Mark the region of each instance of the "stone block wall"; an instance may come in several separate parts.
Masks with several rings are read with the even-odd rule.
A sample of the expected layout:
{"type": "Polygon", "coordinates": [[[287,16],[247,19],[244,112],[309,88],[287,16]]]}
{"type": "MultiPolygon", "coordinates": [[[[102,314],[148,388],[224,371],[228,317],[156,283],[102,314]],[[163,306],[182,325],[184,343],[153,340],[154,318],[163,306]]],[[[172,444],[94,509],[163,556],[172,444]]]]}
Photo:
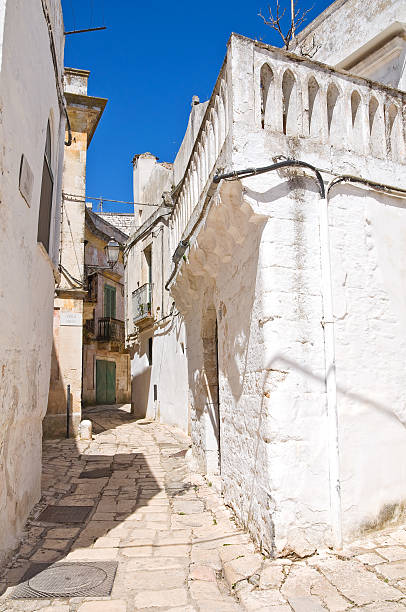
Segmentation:
{"type": "MultiPolygon", "coordinates": [[[[0,271],[0,342],[1,346],[0,371],[0,564],[16,545],[28,514],[40,497],[41,469],[42,421],[46,411],[51,363],[53,298],[57,273],[54,263],[58,261],[62,158],[65,119],[61,117],[57,96],[55,76],[50,49],[49,33],[41,2],[17,2],[1,0],[0,5],[0,139],[2,145],[0,153],[0,257],[2,264],[0,271]],[[37,242],[37,235],[43,165],[48,120],[50,124],[52,142],[51,163],[54,176],[54,194],[49,253],[37,242]],[[31,192],[26,200],[18,188],[22,154],[30,167],[33,179],[31,192]]],[[[56,1],[45,3],[49,10],[56,50],[58,69],[62,75],[64,41],[61,4],[56,1]]]]}

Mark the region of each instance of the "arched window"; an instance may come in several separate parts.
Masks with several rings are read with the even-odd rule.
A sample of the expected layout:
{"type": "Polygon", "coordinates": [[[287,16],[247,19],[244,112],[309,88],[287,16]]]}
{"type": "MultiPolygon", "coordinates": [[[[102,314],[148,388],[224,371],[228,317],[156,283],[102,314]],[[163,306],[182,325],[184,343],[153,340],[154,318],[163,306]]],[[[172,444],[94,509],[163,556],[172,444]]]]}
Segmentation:
{"type": "Polygon", "coordinates": [[[51,134],[50,125],[48,121],[47,129],[45,150],[44,154],[42,178],[40,204],[38,222],[38,228],[37,241],[42,243],[49,254],[50,225],[52,210],[53,185],[54,181],[53,177],[51,159],[51,134]]]}

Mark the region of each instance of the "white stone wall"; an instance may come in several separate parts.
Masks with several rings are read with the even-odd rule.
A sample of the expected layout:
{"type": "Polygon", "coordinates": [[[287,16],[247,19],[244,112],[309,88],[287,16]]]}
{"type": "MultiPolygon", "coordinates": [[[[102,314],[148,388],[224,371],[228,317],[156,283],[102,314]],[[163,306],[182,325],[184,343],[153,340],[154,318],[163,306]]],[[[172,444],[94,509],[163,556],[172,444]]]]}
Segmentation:
{"type": "Polygon", "coordinates": [[[188,429],[186,342],[183,321],[178,317],[170,317],[167,322],[156,329],[144,331],[140,333],[137,344],[131,363],[132,399],[134,410],[134,414],[140,418],[151,418],[167,424],[177,426],[187,433],[188,429]],[[149,365],[148,356],[148,340],[153,337],[152,365],[149,365]],[[156,386],[156,393],[157,399],[154,398],[154,386],[156,386]]]}
{"type": "MultiPolygon", "coordinates": [[[[363,531],[398,519],[404,512],[405,467],[401,457],[405,441],[403,366],[405,362],[403,237],[405,228],[404,200],[367,186],[330,185],[332,180],[345,173],[404,189],[405,148],[404,93],[379,84],[233,34],[212,95],[194,128],[194,109],[174,167],[176,190],[169,240],[171,255],[182,239],[190,245],[176,267],[169,289],[184,320],[188,374],[188,408],[194,455],[201,471],[211,476],[221,475],[224,498],[263,549],[275,555],[309,554],[319,547],[337,545],[363,531]],[[213,183],[215,173],[261,167],[289,158],[319,167],[320,177],[311,168],[286,168],[234,182],[213,183]]],[[[343,41],[326,42],[318,58],[335,64],[349,57],[360,44],[350,32],[356,21],[347,16],[340,31],[340,19],[333,27],[343,33],[343,41]]],[[[372,18],[371,37],[375,37],[402,14],[396,1],[363,5],[362,10],[372,18]]],[[[140,334],[140,355],[145,357],[132,371],[150,384],[152,377],[145,362],[148,333],[140,334]]],[[[330,13],[337,16],[360,5],[351,0],[335,3],[330,13]]],[[[359,32],[369,28],[361,14],[359,32]]],[[[156,416],[156,409],[148,404],[149,415],[156,416]]]]}
{"type": "Polygon", "coordinates": [[[171,261],[170,232],[168,225],[167,216],[150,225],[151,214],[157,214],[158,207],[142,206],[144,202],[162,204],[162,193],[173,188],[173,170],[170,164],[159,164],[152,154],[143,154],[134,158],[134,190],[136,205],[134,214],[138,227],[127,243],[125,258],[126,314],[126,335],[131,357],[132,410],[138,418],[152,418],[188,431],[187,370],[186,346],[183,319],[179,317],[171,296],[164,286],[170,272],[171,261]],[[133,302],[133,292],[148,282],[148,272],[144,254],[145,249],[150,249],[152,268],[152,317],[134,322],[133,302]],[[149,363],[149,341],[152,337],[152,364],[149,363]],[[139,238],[135,238],[138,232],[139,238]]]}
{"type": "Polygon", "coordinates": [[[405,200],[350,186],[338,186],[331,193],[330,213],[333,291],[335,321],[338,403],[343,524],[344,534],[348,538],[364,530],[380,526],[401,517],[406,505],[405,495],[406,467],[404,452],[406,441],[406,402],[404,380],[404,365],[406,361],[405,281],[406,277],[404,235],[406,228],[406,213],[405,200]]]}
{"type": "MultiPolygon", "coordinates": [[[[0,79],[0,140],[2,144],[0,155],[0,258],[3,263],[0,273],[0,341],[1,345],[0,416],[0,562],[15,545],[28,514],[40,495],[42,420],[46,412],[51,360],[54,280],[54,268],[52,260],[57,261],[59,232],[56,231],[60,201],[61,156],[65,124],[59,110],[47,28],[40,1],[16,2],[3,0],[0,4],[0,14],[5,18],[4,27],[0,27],[1,66],[0,79]],[[50,119],[52,135],[52,168],[54,176],[54,197],[50,252],[50,258],[37,243],[37,228],[47,123],[50,119]],[[18,190],[21,154],[26,157],[34,176],[32,198],[30,208],[18,190]]],[[[47,2],[50,9],[60,74],[62,73],[64,36],[60,1],[47,2]]]]}
{"type": "MultiPolygon", "coordinates": [[[[297,47],[311,53],[313,59],[335,66],[342,66],[357,74],[404,89],[406,85],[405,62],[406,48],[404,38],[404,25],[406,21],[406,6],[403,0],[336,0],[297,36],[297,47]],[[362,65],[358,65],[357,56],[362,57],[363,61],[362,65]]],[[[292,50],[299,51],[293,45],[292,50]]]]}
{"type": "MultiPolygon", "coordinates": [[[[191,239],[191,246],[170,288],[178,307],[185,316],[189,377],[192,440],[199,467],[209,475],[221,471],[224,497],[263,548],[275,554],[307,554],[317,547],[336,544],[341,526],[345,540],[369,527],[397,519],[403,511],[404,462],[400,459],[404,438],[403,388],[404,339],[402,315],[403,275],[402,259],[403,205],[395,198],[358,187],[332,187],[329,207],[332,257],[333,323],[324,319],[327,296],[322,280],[326,264],[321,240],[325,202],[313,171],[289,168],[215,188],[210,180],[217,169],[235,170],[269,165],[277,159],[295,158],[320,167],[326,188],[332,177],[345,173],[403,187],[405,129],[402,116],[403,94],[347,75],[233,35],[222,75],[227,84],[225,116],[228,120],[224,144],[215,139],[210,150],[210,127],[202,126],[202,132],[193,149],[187,172],[193,178],[193,162],[199,179],[184,182],[173,215],[173,235],[191,239]],[[326,394],[326,342],[325,325],[335,325],[336,341],[341,510],[334,505],[332,479],[336,455],[328,417],[333,407],[326,394]],[[207,335],[206,317],[217,319],[220,436],[216,430],[213,361],[207,335]],[[271,70],[272,78],[264,84],[264,64],[271,70]],[[203,215],[195,235],[187,234],[199,219],[203,215]],[[198,153],[207,164],[192,159],[198,153]]],[[[208,119],[213,121],[215,135],[222,132],[216,113],[208,119]]],[[[216,90],[207,109],[215,106],[216,90]]]]}

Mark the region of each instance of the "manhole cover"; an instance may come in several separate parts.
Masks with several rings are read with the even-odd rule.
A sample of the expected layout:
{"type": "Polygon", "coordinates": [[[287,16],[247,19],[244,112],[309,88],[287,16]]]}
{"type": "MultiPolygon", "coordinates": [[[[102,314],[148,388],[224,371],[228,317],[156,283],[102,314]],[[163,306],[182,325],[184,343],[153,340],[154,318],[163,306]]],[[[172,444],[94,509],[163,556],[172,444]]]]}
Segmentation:
{"type": "Polygon", "coordinates": [[[96,469],[89,470],[82,472],[79,476],[80,479],[93,479],[109,477],[111,476],[111,469],[109,468],[94,468],[96,469]]]}
{"type": "Polygon", "coordinates": [[[48,506],[39,516],[37,520],[41,522],[52,523],[82,523],[87,519],[93,508],[88,506],[48,506]]]}
{"type": "Polygon", "coordinates": [[[27,572],[23,578],[23,582],[15,588],[12,595],[12,599],[27,598],[71,597],[84,596],[108,596],[111,592],[117,568],[117,562],[81,562],[76,563],[59,563],[48,566],[41,564],[34,564],[27,572]]]}

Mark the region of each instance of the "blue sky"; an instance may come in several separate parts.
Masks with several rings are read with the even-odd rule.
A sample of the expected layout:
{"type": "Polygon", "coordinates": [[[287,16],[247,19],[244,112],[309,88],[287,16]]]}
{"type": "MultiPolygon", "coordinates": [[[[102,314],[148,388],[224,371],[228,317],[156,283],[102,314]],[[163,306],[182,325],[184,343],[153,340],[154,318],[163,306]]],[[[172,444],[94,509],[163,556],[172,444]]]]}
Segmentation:
{"type": "MultiPolygon", "coordinates": [[[[184,135],[193,95],[198,95],[202,101],[209,97],[225,55],[227,39],[232,31],[281,47],[280,38],[257,17],[260,10],[266,15],[269,2],[258,0],[253,1],[216,2],[209,0],[201,3],[179,1],[150,3],[131,0],[62,0],[66,30],[107,25],[106,31],[66,36],[65,66],[91,70],[88,93],[95,96],[105,97],[109,100],[88,152],[87,179],[87,195],[120,200],[132,200],[132,173],[131,160],[134,154],[149,151],[164,161],[172,162],[184,135]]],[[[299,0],[298,7],[313,8],[308,17],[311,21],[330,4],[330,0],[299,0]]]]}

